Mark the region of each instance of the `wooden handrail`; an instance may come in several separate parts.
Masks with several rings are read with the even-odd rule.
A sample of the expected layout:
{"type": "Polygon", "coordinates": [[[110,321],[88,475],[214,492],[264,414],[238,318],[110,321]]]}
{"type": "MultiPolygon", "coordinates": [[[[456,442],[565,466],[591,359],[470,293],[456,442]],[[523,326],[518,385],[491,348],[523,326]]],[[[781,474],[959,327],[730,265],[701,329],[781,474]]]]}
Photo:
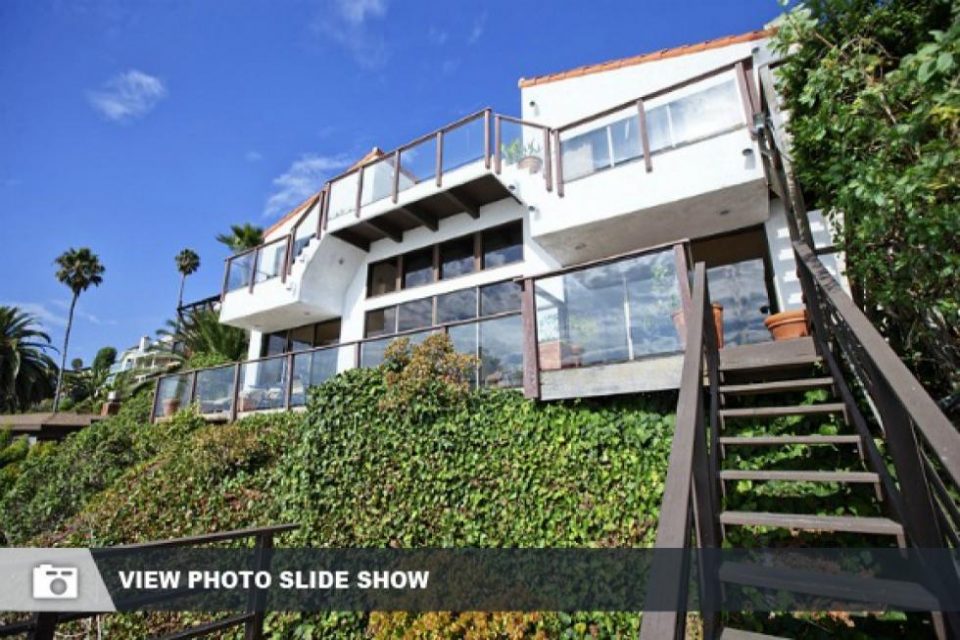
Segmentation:
{"type": "MultiPolygon", "coordinates": [[[[664,550],[690,549],[691,537],[696,536],[698,548],[717,548],[721,545],[717,512],[718,494],[711,479],[716,461],[716,379],[718,362],[717,341],[707,285],[705,264],[701,262],[695,265],[690,305],[686,320],[686,349],[682,369],[674,433],[661,505],[655,547],[664,550]],[[709,434],[704,418],[704,374],[709,379],[709,434]]],[[[640,640],[658,640],[684,636],[689,566],[685,560],[679,563],[670,550],[661,555],[654,555],[647,592],[668,593],[675,603],[674,610],[645,612],[642,620],[640,640]]],[[[711,571],[701,565],[698,578],[702,603],[710,602],[717,594],[711,571]]],[[[712,637],[716,622],[714,610],[707,607],[704,611],[705,637],[712,637]]]]}
{"type": "Polygon", "coordinates": [[[886,382],[897,401],[907,413],[919,433],[925,440],[956,486],[960,487],[960,434],[910,371],[868,319],[830,274],[811,248],[802,242],[795,242],[793,246],[798,258],[798,267],[805,270],[816,284],[826,301],[844,324],[848,327],[859,343],[858,347],[869,359],[886,382]]]}

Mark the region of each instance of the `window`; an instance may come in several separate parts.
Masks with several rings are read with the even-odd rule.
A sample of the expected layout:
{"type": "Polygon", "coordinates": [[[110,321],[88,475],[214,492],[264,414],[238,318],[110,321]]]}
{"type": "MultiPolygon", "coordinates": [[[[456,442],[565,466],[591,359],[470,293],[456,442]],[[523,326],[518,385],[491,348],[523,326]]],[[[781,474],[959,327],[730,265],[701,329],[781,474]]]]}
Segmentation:
{"type": "Polygon", "coordinates": [[[485,286],[480,288],[480,315],[488,316],[520,310],[520,300],[521,288],[518,283],[508,281],[485,286]]]}
{"type": "Polygon", "coordinates": [[[282,332],[268,334],[263,337],[261,356],[263,357],[281,354],[287,352],[287,340],[286,331],[282,332]]]}
{"type": "Polygon", "coordinates": [[[369,268],[368,296],[380,295],[391,292],[396,290],[398,285],[397,278],[398,273],[397,264],[397,258],[391,259],[371,264],[369,268]]]}
{"type": "Polygon", "coordinates": [[[434,282],[433,273],[433,247],[420,250],[403,255],[403,284],[404,288],[408,288],[428,284],[434,282]]]}
{"type": "MultiPolygon", "coordinates": [[[[372,263],[368,266],[367,283],[367,296],[372,297],[393,292],[399,288],[404,289],[434,283],[437,277],[444,280],[474,273],[479,269],[488,269],[523,261],[523,233],[521,220],[460,237],[381,261],[372,263]]],[[[636,137],[636,132],[621,131],[623,154],[628,154],[631,137],[636,137]]]]}
{"type": "Polygon", "coordinates": [[[518,222],[482,231],[483,268],[488,269],[522,261],[523,255],[522,225],[518,222]]]}
{"type": "Polygon", "coordinates": [[[403,303],[398,306],[397,321],[397,331],[404,331],[428,327],[432,325],[433,307],[433,298],[426,298],[403,303]]]}
{"type": "Polygon", "coordinates": [[[441,324],[474,318],[477,314],[477,290],[472,288],[437,296],[437,324],[441,324]]]}
{"type": "Polygon", "coordinates": [[[371,337],[381,335],[391,334],[396,332],[396,307],[392,306],[367,312],[366,316],[365,337],[371,337]]]}
{"type": "Polygon", "coordinates": [[[341,323],[339,318],[263,335],[261,357],[271,356],[291,352],[304,351],[315,347],[333,345],[339,343],[341,323]]]}
{"type": "Polygon", "coordinates": [[[290,330],[289,351],[301,351],[314,347],[314,339],[315,325],[308,325],[290,330]]]}
{"type": "Polygon", "coordinates": [[[474,271],[475,263],[475,245],[474,237],[470,235],[440,244],[440,279],[447,279],[468,274],[474,271]]]}
{"type": "Polygon", "coordinates": [[[339,343],[341,330],[341,323],[340,319],[333,320],[319,323],[316,325],[316,332],[314,342],[314,346],[326,346],[339,343]]]}

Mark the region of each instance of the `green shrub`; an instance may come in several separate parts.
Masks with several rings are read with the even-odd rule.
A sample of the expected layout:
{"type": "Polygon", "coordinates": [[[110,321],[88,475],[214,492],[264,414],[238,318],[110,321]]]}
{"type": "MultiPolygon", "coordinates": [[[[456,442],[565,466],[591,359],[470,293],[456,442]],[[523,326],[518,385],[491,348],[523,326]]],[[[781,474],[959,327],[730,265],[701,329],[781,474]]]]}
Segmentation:
{"type": "Polygon", "coordinates": [[[177,440],[203,422],[199,418],[185,414],[166,424],[149,425],[142,420],[144,400],[133,399],[118,415],[94,424],[69,436],[46,455],[28,457],[21,465],[20,473],[12,487],[0,500],[0,530],[9,544],[20,544],[41,533],[56,531],[65,520],[80,511],[90,498],[110,486],[129,467],[156,454],[166,442],[177,440]]]}

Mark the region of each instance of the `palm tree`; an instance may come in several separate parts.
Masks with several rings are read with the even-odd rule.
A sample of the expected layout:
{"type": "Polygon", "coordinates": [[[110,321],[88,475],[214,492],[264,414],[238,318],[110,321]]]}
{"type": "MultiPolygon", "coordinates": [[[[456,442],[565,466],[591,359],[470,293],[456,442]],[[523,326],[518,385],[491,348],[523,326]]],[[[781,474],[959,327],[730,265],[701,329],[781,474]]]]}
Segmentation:
{"type": "Polygon", "coordinates": [[[231,225],[231,234],[220,234],[216,237],[217,241],[229,247],[233,253],[240,253],[263,244],[263,229],[249,223],[245,223],[241,225],[231,225]]]}
{"type": "Polygon", "coordinates": [[[16,307],[10,306],[0,306],[0,411],[17,411],[50,396],[54,389],[53,382],[57,368],[53,359],[46,352],[53,349],[49,335],[40,329],[36,318],[16,307]]]}
{"type": "Polygon", "coordinates": [[[186,247],[175,256],[175,261],[178,271],[181,275],[177,307],[177,312],[178,324],[180,320],[180,310],[182,307],[184,286],[186,277],[196,272],[200,266],[200,257],[192,250],[186,247]]]}
{"type": "Polygon", "coordinates": [[[55,262],[59,267],[56,273],[57,280],[69,287],[73,294],[69,310],[68,320],[65,332],[61,366],[58,375],[53,408],[54,412],[58,411],[61,391],[63,382],[63,372],[66,362],[69,340],[76,303],[80,294],[92,285],[99,286],[103,280],[102,275],[106,270],[97,257],[89,248],[83,247],[79,249],[71,248],[56,258],[55,262]]]}
{"type": "Polygon", "coordinates": [[[248,340],[247,333],[241,329],[220,323],[218,313],[208,308],[192,309],[183,319],[182,324],[172,320],[166,322],[168,328],[160,329],[157,333],[171,338],[170,344],[181,344],[187,357],[199,354],[218,355],[229,361],[240,360],[247,355],[248,340]]]}

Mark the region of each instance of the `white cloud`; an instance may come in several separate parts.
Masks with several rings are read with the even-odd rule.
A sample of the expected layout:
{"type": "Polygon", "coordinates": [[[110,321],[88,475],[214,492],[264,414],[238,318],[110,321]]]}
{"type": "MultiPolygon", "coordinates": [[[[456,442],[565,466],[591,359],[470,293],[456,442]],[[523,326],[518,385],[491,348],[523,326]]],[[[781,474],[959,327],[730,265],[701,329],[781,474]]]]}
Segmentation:
{"type": "MultiPolygon", "coordinates": [[[[95,325],[116,325],[118,322],[111,320],[103,320],[97,316],[85,311],[78,305],[74,311],[75,319],[81,319],[95,325]]],[[[67,312],[69,309],[69,300],[50,300],[51,304],[67,312]]],[[[66,315],[64,315],[64,326],[66,323],[66,315]]]]}
{"type": "Polygon", "coordinates": [[[87,98],[91,106],[109,120],[120,122],[142,117],[152,110],[167,94],[167,89],[160,79],[138,70],[129,70],[110,79],[98,90],[87,92],[87,98]]]}
{"type": "Polygon", "coordinates": [[[386,40],[383,34],[370,25],[371,19],[381,19],[387,14],[387,0],[332,0],[333,10],[325,13],[315,22],[314,27],[320,36],[338,44],[348,52],[358,65],[367,69],[377,69],[385,64],[389,56],[386,40]]]}
{"type": "Polygon", "coordinates": [[[346,168],[351,162],[344,156],[325,156],[314,154],[304,154],[291,164],[288,170],[273,180],[274,192],[267,198],[263,213],[264,217],[276,217],[287,212],[319,189],[330,174],[346,168]]]}
{"type": "Polygon", "coordinates": [[[359,25],[363,23],[367,18],[368,14],[374,17],[382,17],[386,14],[387,6],[386,0],[336,0],[336,5],[339,12],[343,19],[350,24],[359,25]]]}
{"type": "Polygon", "coordinates": [[[255,150],[248,150],[244,155],[244,159],[248,162],[254,163],[260,161],[262,158],[262,154],[261,154],[255,150]]]}
{"type": "Polygon", "coordinates": [[[467,44],[472,45],[478,42],[485,32],[486,24],[488,16],[487,12],[483,12],[474,22],[467,39],[467,44]]]}
{"type": "MultiPolygon", "coordinates": [[[[24,311],[36,317],[43,328],[49,329],[51,327],[63,328],[67,326],[69,307],[69,301],[55,300],[50,300],[48,304],[20,301],[2,301],[0,305],[17,307],[24,311]]],[[[94,315],[84,311],[78,307],[74,311],[75,320],[82,320],[94,325],[116,325],[116,321],[105,321],[94,315]]]]}

